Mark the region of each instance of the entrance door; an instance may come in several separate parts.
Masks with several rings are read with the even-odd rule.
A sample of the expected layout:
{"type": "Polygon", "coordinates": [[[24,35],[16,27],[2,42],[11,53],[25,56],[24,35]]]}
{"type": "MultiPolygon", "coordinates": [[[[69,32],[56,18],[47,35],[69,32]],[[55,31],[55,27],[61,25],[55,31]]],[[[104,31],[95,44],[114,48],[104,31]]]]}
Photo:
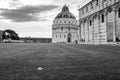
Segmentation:
{"type": "Polygon", "coordinates": [[[68,43],[72,42],[71,41],[71,33],[69,33],[68,36],[68,43]]]}

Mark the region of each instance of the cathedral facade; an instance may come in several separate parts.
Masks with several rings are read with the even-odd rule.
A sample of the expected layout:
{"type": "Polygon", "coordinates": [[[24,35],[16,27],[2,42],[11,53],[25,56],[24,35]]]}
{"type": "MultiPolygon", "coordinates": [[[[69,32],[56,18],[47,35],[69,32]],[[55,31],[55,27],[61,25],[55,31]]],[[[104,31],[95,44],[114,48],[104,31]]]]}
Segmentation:
{"type": "Polygon", "coordinates": [[[91,0],[90,2],[83,6],[84,7],[79,8],[79,28],[80,42],[87,44],[105,44],[112,43],[116,42],[116,38],[117,40],[119,39],[120,41],[120,0],[91,0]]]}
{"type": "Polygon", "coordinates": [[[65,5],[64,5],[61,12],[57,15],[53,21],[52,30],[52,42],[55,43],[74,43],[78,41],[78,30],[77,21],[75,17],[72,13],[69,12],[69,8],[65,5]]]}

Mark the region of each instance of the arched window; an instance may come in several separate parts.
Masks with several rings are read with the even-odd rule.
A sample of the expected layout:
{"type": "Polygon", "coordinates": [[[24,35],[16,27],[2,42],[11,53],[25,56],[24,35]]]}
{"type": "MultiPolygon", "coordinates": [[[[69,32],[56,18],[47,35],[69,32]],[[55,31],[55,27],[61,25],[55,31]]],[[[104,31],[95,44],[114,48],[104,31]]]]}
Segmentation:
{"type": "Polygon", "coordinates": [[[88,12],[88,7],[86,5],[86,12],[88,12]]]}
{"type": "Polygon", "coordinates": [[[82,8],[82,13],[84,16],[84,10],[82,8]]]}
{"type": "Polygon", "coordinates": [[[70,21],[69,22],[70,24],[70,21]]]}
{"type": "Polygon", "coordinates": [[[90,26],[92,26],[92,20],[90,20],[90,26]]]}
{"type": "Polygon", "coordinates": [[[102,14],[101,17],[101,22],[104,23],[104,14],[102,14]]]}
{"type": "Polygon", "coordinates": [[[62,26],[61,31],[63,31],[63,27],[62,26]]]}
{"type": "Polygon", "coordinates": [[[91,2],[91,9],[93,9],[93,4],[91,2]]]}
{"type": "Polygon", "coordinates": [[[64,15],[64,18],[66,18],[66,15],[64,15]]]}
{"type": "Polygon", "coordinates": [[[98,0],[96,0],[96,4],[98,7],[99,2],[98,4],[98,0]]]}
{"type": "Polygon", "coordinates": [[[118,16],[120,19],[120,7],[118,10],[118,16]]]}
{"type": "Polygon", "coordinates": [[[69,30],[70,32],[70,27],[68,28],[69,30]]]}
{"type": "Polygon", "coordinates": [[[66,23],[66,21],[63,22],[66,23]]]}
{"type": "Polygon", "coordinates": [[[68,18],[68,15],[66,15],[66,18],[68,18]]]}
{"type": "Polygon", "coordinates": [[[64,35],[64,38],[66,38],[66,35],[64,35]]]}
{"type": "Polygon", "coordinates": [[[61,39],[61,34],[60,37],[61,39]]]}

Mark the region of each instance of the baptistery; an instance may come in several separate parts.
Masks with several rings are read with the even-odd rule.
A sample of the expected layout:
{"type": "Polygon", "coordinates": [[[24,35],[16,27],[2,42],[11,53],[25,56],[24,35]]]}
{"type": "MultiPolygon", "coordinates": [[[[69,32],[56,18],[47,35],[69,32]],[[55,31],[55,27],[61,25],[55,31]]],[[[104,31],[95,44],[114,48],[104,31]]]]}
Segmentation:
{"type": "Polygon", "coordinates": [[[52,42],[55,43],[77,43],[78,41],[78,30],[77,21],[75,17],[72,13],[70,13],[68,6],[64,5],[61,12],[59,13],[58,14],[53,21],[52,30],[52,42]]]}

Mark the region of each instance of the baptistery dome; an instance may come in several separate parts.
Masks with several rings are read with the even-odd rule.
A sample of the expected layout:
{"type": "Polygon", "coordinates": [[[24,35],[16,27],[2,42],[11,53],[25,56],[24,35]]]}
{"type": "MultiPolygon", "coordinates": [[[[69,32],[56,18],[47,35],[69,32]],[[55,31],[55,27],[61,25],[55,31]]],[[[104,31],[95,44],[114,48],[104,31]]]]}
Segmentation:
{"type": "Polygon", "coordinates": [[[62,9],[62,10],[55,18],[55,19],[64,18],[69,18],[76,19],[74,15],[73,14],[69,12],[69,8],[65,5],[62,9]]]}

